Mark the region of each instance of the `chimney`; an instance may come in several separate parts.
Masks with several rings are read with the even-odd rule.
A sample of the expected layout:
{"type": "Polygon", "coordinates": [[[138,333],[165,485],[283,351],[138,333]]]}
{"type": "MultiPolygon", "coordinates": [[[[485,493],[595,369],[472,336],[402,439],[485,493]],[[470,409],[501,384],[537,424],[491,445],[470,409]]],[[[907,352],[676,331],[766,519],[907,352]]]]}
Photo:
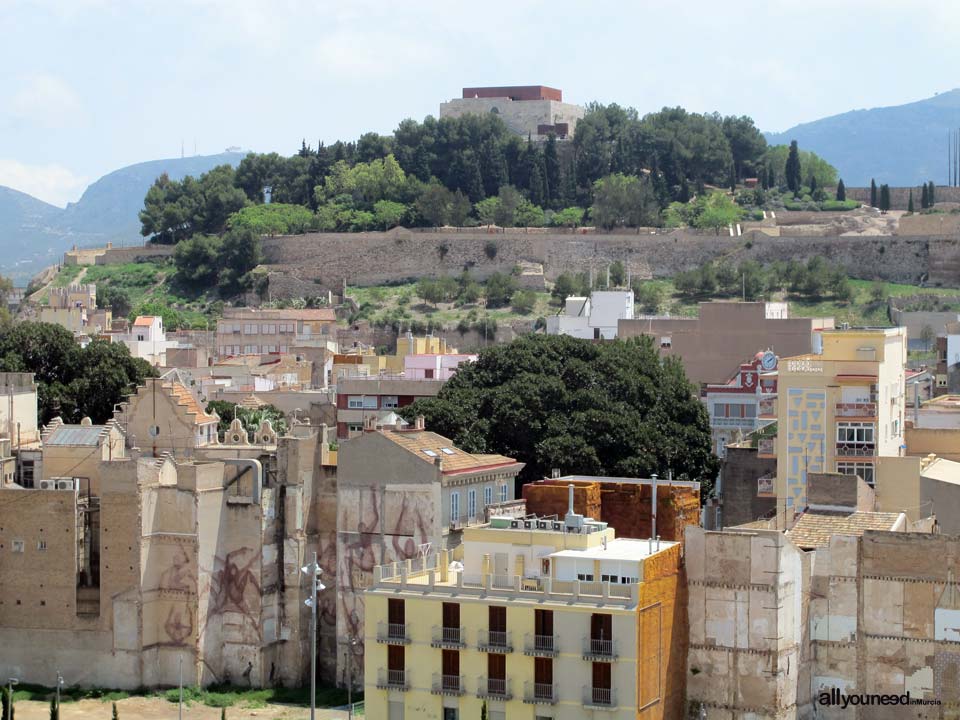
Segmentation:
{"type": "Polygon", "coordinates": [[[558,479],[561,477],[560,470],[559,468],[553,468],[551,471],[551,479],[558,479]]]}
{"type": "Polygon", "coordinates": [[[568,510],[567,514],[570,515],[574,514],[574,486],[572,483],[568,485],[568,510]]]}
{"type": "Polygon", "coordinates": [[[414,430],[425,430],[425,417],[421,415],[415,416],[414,430]]]}
{"type": "Polygon", "coordinates": [[[434,458],[434,464],[438,472],[443,472],[443,458],[439,457],[435,457],[437,458],[434,458]]]}

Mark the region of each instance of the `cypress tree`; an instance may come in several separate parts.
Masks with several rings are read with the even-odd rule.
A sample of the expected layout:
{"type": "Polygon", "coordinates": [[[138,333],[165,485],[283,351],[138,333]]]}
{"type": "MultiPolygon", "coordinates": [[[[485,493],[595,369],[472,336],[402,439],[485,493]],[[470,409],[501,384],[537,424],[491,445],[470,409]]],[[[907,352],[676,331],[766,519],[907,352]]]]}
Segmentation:
{"type": "Polygon", "coordinates": [[[59,720],[59,709],[57,705],[55,696],[50,697],[50,703],[49,716],[50,720],[59,720]]]}
{"type": "Polygon", "coordinates": [[[801,171],[797,141],[793,140],[790,145],[788,156],[785,166],[786,183],[789,190],[795,194],[799,192],[801,184],[801,171]]]}
{"type": "Polygon", "coordinates": [[[767,166],[767,184],[768,188],[772,188],[776,186],[776,174],[772,164],[767,166]]]}
{"type": "Polygon", "coordinates": [[[871,179],[870,190],[870,203],[871,207],[878,207],[877,199],[877,187],[874,179],[871,179]]]}
{"type": "Polygon", "coordinates": [[[908,208],[908,212],[913,214],[914,210],[914,204],[912,192],[911,188],[909,195],[908,208]]]}
{"type": "Polygon", "coordinates": [[[813,195],[817,188],[817,183],[815,175],[811,175],[809,181],[810,194],[813,195]]]}
{"type": "Polygon", "coordinates": [[[558,205],[557,201],[562,194],[561,185],[561,167],[557,149],[557,143],[555,134],[549,133],[543,152],[544,170],[546,186],[546,191],[552,205],[558,205]]]}
{"type": "Polygon", "coordinates": [[[736,174],[735,165],[731,164],[730,170],[729,181],[731,193],[734,194],[736,193],[736,180],[737,182],[736,174]]]}
{"type": "MultiPolygon", "coordinates": [[[[926,210],[929,206],[929,200],[928,187],[926,183],[923,183],[921,191],[921,208],[926,210]]],[[[911,193],[912,196],[912,190],[911,193]]]]}
{"type": "Polygon", "coordinates": [[[886,184],[882,184],[880,188],[880,209],[883,211],[888,211],[890,208],[890,195],[889,186],[886,184]]]}
{"type": "Polygon", "coordinates": [[[933,180],[929,181],[928,197],[929,207],[935,207],[935,186],[933,180]]]}
{"type": "Polygon", "coordinates": [[[841,202],[846,200],[845,187],[842,177],[838,183],[836,190],[836,200],[841,202]]]}

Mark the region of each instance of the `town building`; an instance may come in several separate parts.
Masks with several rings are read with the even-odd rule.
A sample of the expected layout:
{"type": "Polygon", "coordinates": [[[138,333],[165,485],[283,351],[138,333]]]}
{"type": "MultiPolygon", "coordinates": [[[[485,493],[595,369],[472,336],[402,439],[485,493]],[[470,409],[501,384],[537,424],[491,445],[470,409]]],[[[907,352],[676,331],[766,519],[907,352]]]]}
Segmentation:
{"type": "Polygon", "coordinates": [[[332,338],[336,320],[335,311],[330,308],[308,309],[257,309],[245,308],[225,308],[223,317],[218,321],[216,335],[216,348],[219,356],[246,355],[293,352],[295,348],[302,346],[324,345],[332,338]]]}
{"type": "Polygon", "coordinates": [[[686,603],[680,542],[617,538],[613,528],[569,510],[563,517],[492,517],[488,525],[467,529],[458,552],[444,550],[375,567],[372,584],[365,594],[365,704],[368,715],[385,718],[443,717],[453,719],[482,717],[483,705],[490,720],[543,717],[571,720],[587,717],[635,719],[685,718],[686,603]]]}
{"type": "Polygon", "coordinates": [[[558,472],[554,477],[524,484],[521,492],[527,513],[542,517],[563,516],[568,507],[568,492],[572,485],[574,492],[574,512],[597,519],[615,528],[620,538],[641,538],[660,537],[665,540],[682,542],[685,525],[700,525],[700,483],[691,481],[673,481],[667,478],[634,478],[600,477],[575,475],[560,477],[558,472]],[[653,502],[655,487],[657,503],[653,502]]]}
{"type": "Polygon", "coordinates": [[[801,512],[807,505],[806,489],[808,473],[834,472],[859,476],[870,485],[874,484],[877,458],[903,456],[904,432],[904,365],[906,358],[906,335],[903,328],[830,330],[822,332],[822,352],[785,358],[780,361],[778,374],[777,477],[777,510],[779,526],[790,520],[785,514],[801,512]]]}
{"type": "MultiPolygon", "coordinates": [[[[307,591],[299,569],[315,550],[330,577],[335,570],[335,457],[326,428],[297,424],[282,438],[266,422],[251,432],[236,420],[221,444],[204,432],[211,421],[182,384],[154,378],[118,410],[116,422],[104,426],[55,424],[44,431],[42,481],[29,488],[17,484],[0,487],[0,546],[10,549],[0,553],[0,673],[40,685],[59,669],[70,685],[125,688],[174,686],[182,679],[188,685],[233,684],[257,687],[294,686],[307,682],[310,663],[307,591]],[[73,472],[89,473],[91,483],[79,482],[66,463],[89,455],[73,472]],[[125,441],[119,450],[112,442],[119,436],[125,441]],[[51,471],[65,476],[47,481],[51,471]]],[[[335,603],[332,589],[321,594],[318,668],[322,680],[334,680],[335,603]]]]}
{"type": "Polygon", "coordinates": [[[409,332],[405,335],[398,337],[396,351],[391,354],[378,354],[370,346],[356,346],[334,356],[331,383],[337,385],[344,379],[382,375],[401,376],[411,379],[450,379],[461,363],[476,360],[477,355],[461,353],[442,337],[430,335],[418,337],[409,332]]]}
{"type": "Polygon", "coordinates": [[[167,352],[177,345],[176,341],[168,340],[163,325],[162,316],[138,316],[126,332],[112,334],[112,341],[124,343],[130,351],[131,356],[143,359],[152,365],[158,367],[167,366],[167,352]]]}
{"type": "Polygon", "coordinates": [[[336,409],[337,439],[346,439],[361,434],[366,423],[372,420],[381,425],[391,425],[390,421],[399,409],[406,407],[421,398],[436,397],[445,381],[441,379],[412,379],[405,376],[356,376],[339,378],[337,384],[336,409]]]}
{"type": "Polygon", "coordinates": [[[38,416],[38,390],[33,373],[7,372],[0,372],[0,436],[6,436],[11,442],[13,449],[39,441],[38,416]]]}
{"type": "Polygon", "coordinates": [[[109,309],[97,308],[96,301],[96,284],[72,284],[66,287],[53,287],[49,289],[48,304],[40,309],[40,321],[59,325],[69,330],[77,336],[94,336],[111,329],[112,313],[109,309]]]}
{"type": "Polygon", "coordinates": [[[554,335],[568,335],[583,339],[612,339],[617,337],[619,321],[634,319],[634,294],[632,290],[607,290],[605,291],[593,291],[589,297],[570,296],[566,298],[562,311],[546,319],[546,333],[554,335]]]}
{"type": "Polygon", "coordinates": [[[338,654],[338,678],[345,683],[349,667],[359,676],[363,667],[364,589],[372,582],[374,566],[403,561],[460,545],[463,529],[485,522],[489,506],[515,499],[515,480],[524,464],[502,455],[470,454],[456,447],[449,439],[424,429],[422,417],[409,428],[376,428],[376,421],[370,420],[361,436],[340,442],[338,453],[337,502],[337,634],[344,643],[338,654]],[[348,649],[352,646],[354,652],[348,660],[348,649]]]}
{"type": "Polygon", "coordinates": [[[775,486],[777,470],[777,461],[772,438],[753,436],[726,446],[714,492],[714,497],[707,499],[703,509],[703,526],[707,529],[719,529],[751,522],[759,519],[773,517],[776,510],[776,497],[775,486]]]}
{"type": "Polygon", "coordinates": [[[536,85],[532,86],[489,87],[465,87],[462,91],[462,96],[440,104],[440,118],[455,118],[467,115],[497,115],[511,131],[524,138],[542,140],[551,134],[560,139],[573,138],[577,123],[585,116],[585,110],[581,106],[563,102],[562,90],[536,85]]]}
{"type": "Polygon", "coordinates": [[[734,376],[724,384],[707,384],[702,397],[709,414],[712,440],[717,457],[724,458],[726,445],[741,439],[746,435],[776,421],[776,399],[777,385],[776,372],[778,361],[777,355],[769,351],[759,352],[748,363],[742,363],[734,376]]]}
{"type": "Polygon", "coordinates": [[[759,349],[768,348],[780,358],[817,352],[819,332],[834,327],[833,318],[790,318],[787,303],[771,302],[727,302],[716,301],[699,303],[698,318],[648,317],[618,320],[618,336],[624,338],[646,335],[651,337],[663,356],[678,357],[683,363],[688,379],[697,384],[725,384],[746,358],[752,357],[759,349]]]}

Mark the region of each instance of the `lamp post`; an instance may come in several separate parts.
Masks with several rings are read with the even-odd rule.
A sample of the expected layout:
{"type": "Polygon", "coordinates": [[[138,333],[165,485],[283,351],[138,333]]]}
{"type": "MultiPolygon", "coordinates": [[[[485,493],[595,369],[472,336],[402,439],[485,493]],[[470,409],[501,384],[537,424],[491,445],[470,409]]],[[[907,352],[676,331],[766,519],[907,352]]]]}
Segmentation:
{"type": "Polygon", "coordinates": [[[317,627],[317,595],[319,590],[325,589],[324,585],[318,581],[322,571],[317,561],[317,553],[313,551],[311,563],[301,568],[302,572],[310,578],[311,586],[310,598],[305,601],[305,605],[311,608],[310,622],[311,652],[310,701],[310,720],[315,720],[316,682],[317,627]]]}
{"type": "Polygon", "coordinates": [[[18,678],[8,678],[7,712],[7,716],[6,720],[12,720],[13,710],[13,700],[12,687],[20,683],[18,678]]]}
{"type": "Polygon", "coordinates": [[[347,680],[348,698],[348,720],[352,720],[353,715],[352,714],[353,707],[352,702],[352,687],[353,683],[352,668],[352,662],[354,650],[359,641],[357,637],[351,637],[348,642],[347,655],[347,672],[348,676],[347,680]]]}
{"type": "Polygon", "coordinates": [[[178,719],[182,720],[183,692],[182,661],[182,655],[180,655],[178,659],[179,659],[179,689],[178,712],[178,719]]]}
{"type": "Polygon", "coordinates": [[[60,687],[64,684],[64,680],[58,669],[57,672],[56,695],[56,707],[58,716],[59,718],[60,700],[60,687]]]}

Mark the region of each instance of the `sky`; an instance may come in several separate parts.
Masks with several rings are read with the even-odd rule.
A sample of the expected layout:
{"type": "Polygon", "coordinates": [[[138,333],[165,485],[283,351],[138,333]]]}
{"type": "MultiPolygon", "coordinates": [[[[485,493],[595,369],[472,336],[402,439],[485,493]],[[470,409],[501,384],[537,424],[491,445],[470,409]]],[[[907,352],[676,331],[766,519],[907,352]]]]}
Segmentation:
{"type": "Polygon", "coordinates": [[[215,154],[232,145],[259,152],[294,153],[302,142],[350,140],[369,130],[388,134],[403,118],[437,115],[440,102],[459,96],[462,86],[540,84],[562,88],[566,102],[616,102],[644,113],[678,105],[693,111],[752,116],[761,130],[776,131],[847,110],[903,104],[960,86],[955,70],[960,64],[960,4],[949,0],[821,0],[720,3],[715,0],[528,1],[370,0],[0,0],[0,183],[60,206],[78,199],[87,185],[106,173],[132,163],[189,154],[215,154]]]}

